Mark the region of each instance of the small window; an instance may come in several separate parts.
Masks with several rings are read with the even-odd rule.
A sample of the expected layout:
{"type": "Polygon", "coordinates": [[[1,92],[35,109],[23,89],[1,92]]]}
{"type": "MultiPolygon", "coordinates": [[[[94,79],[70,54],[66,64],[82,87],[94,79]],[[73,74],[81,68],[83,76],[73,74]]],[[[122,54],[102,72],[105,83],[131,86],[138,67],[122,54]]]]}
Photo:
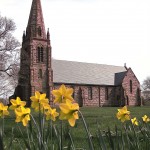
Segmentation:
{"type": "Polygon", "coordinates": [[[129,105],[129,99],[127,95],[126,96],[126,105],[129,105]]]}
{"type": "Polygon", "coordinates": [[[43,61],[43,47],[41,47],[40,55],[40,59],[42,63],[43,61]]]}
{"type": "Polygon", "coordinates": [[[41,36],[42,34],[41,27],[38,27],[38,35],[41,36]]]}
{"type": "Polygon", "coordinates": [[[88,99],[91,100],[92,100],[92,87],[89,87],[88,90],[88,99]]]}
{"type": "Polygon", "coordinates": [[[38,51],[37,49],[38,53],[37,51],[38,55],[38,62],[43,62],[43,47],[38,47],[38,51]]]}
{"type": "Polygon", "coordinates": [[[75,95],[74,86],[69,87],[73,89],[72,97],[74,98],[75,95]]]}
{"type": "Polygon", "coordinates": [[[108,100],[108,87],[106,87],[105,90],[105,99],[108,100]]]}
{"type": "Polygon", "coordinates": [[[38,47],[38,62],[40,62],[40,47],[38,47]]]}
{"type": "Polygon", "coordinates": [[[38,77],[41,78],[42,78],[42,69],[39,69],[38,77]]]}
{"type": "Polygon", "coordinates": [[[130,80],[130,93],[132,93],[132,80],[130,80]]]}

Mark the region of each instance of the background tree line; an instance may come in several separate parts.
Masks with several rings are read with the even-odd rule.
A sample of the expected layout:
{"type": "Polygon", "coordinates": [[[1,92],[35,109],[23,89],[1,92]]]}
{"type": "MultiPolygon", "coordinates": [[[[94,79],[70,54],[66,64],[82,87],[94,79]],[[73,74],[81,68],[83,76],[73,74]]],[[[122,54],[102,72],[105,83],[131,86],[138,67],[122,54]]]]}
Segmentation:
{"type": "Polygon", "coordinates": [[[17,83],[17,75],[19,67],[19,49],[20,44],[17,39],[13,36],[13,32],[16,30],[16,26],[13,20],[6,17],[2,17],[0,14],[0,99],[7,99],[14,90],[15,87],[17,83]]]}
{"type": "Polygon", "coordinates": [[[150,76],[146,78],[143,82],[141,88],[142,92],[143,104],[146,105],[150,105],[150,76]]]}

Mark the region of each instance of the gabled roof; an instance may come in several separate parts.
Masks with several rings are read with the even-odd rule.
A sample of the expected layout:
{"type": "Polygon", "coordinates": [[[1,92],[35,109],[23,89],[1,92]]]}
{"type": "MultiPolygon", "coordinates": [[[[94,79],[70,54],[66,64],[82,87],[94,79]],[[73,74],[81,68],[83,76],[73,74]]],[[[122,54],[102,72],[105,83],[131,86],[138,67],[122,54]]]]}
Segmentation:
{"type": "Polygon", "coordinates": [[[99,85],[116,85],[121,84],[121,82],[124,76],[126,71],[125,67],[120,66],[116,66],[101,64],[87,63],[71,61],[62,60],[58,60],[52,59],[53,78],[53,82],[56,83],[80,84],[99,85]]]}
{"type": "Polygon", "coordinates": [[[122,82],[127,72],[128,71],[123,71],[125,72],[121,72],[115,73],[115,83],[113,84],[117,85],[120,85],[122,82]]]}

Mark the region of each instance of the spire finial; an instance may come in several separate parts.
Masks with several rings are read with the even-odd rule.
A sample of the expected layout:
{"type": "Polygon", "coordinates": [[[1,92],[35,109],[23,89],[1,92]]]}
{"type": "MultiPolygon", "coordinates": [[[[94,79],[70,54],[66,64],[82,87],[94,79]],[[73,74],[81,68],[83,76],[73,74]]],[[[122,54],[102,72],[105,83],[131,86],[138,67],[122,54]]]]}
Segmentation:
{"type": "Polygon", "coordinates": [[[50,40],[50,38],[49,27],[47,30],[47,39],[50,40]]]}
{"type": "Polygon", "coordinates": [[[127,71],[128,69],[126,65],[126,63],[124,63],[124,66],[127,71]]]}

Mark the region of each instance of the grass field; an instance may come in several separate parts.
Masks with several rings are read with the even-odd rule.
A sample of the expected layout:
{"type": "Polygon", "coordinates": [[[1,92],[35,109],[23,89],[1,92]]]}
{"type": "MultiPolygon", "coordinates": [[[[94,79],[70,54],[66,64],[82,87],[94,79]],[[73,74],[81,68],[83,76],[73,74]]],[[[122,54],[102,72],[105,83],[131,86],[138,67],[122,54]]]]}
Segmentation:
{"type": "MultiPolygon", "coordinates": [[[[86,107],[88,108],[83,108],[79,109],[81,110],[83,114],[89,129],[93,137],[96,137],[96,135],[98,128],[98,124],[100,124],[100,129],[103,131],[107,131],[109,127],[113,133],[115,130],[115,129],[116,124],[119,129],[123,128],[122,127],[122,123],[116,118],[117,109],[119,108],[115,107],[103,107],[99,108],[95,107],[91,108],[86,107]]],[[[86,139],[84,138],[86,135],[85,131],[83,127],[83,124],[81,120],[78,120],[77,123],[76,127],[72,129],[73,131],[73,137],[75,137],[76,141],[76,145],[81,145],[78,143],[81,143],[82,147],[84,144],[86,149],[87,147],[86,139]]],[[[141,107],[128,107],[128,109],[131,113],[131,117],[137,117],[141,122],[141,117],[145,115],[145,114],[149,116],[150,116],[150,107],[146,107],[145,106],[141,107]]]]}
{"type": "MultiPolygon", "coordinates": [[[[97,120],[101,125],[101,128],[105,130],[109,126],[112,130],[115,125],[116,125],[120,126],[121,124],[116,117],[117,109],[120,109],[116,107],[96,107],[90,108],[86,107],[88,108],[82,108],[80,109],[82,112],[87,122],[87,125],[88,123],[91,129],[93,125],[96,124],[97,120]]],[[[142,119],[141,118],[144,114],[148,114],[146,115],[150,116],[150,106],[145,106],[141,107],[128,107],[128,109],[131,113],[131,117],[137,117],[138,119],[142,119]]]]}
{"type": "MultiPolygon", "coordinates": [[[[102,131],[108,131],[108,126],[113,133],[115,130],[115,128],[116,124],[118,128],[121,129],[122,125],[122,124],[116,117],[117,109],[119,108],[115,107],[83,107],[85,108],[80,108],[80,110],[82,113],[84,117],[90,132],[93,138],[93,140],[95,140],[96,145],[98,144],[96,139],[95,138],[97,135],[98,126],[100,125],[101,132],[102,131]]],[[[77,121],[75,127],[69,127],[67,122],[66,121],[63,125],[66,129],[66,125],[68,127],[67,130],[69,130],[71,134],[76,147],[77,148],[82,148],[88,150],[88,145],[86,132],[82,122],[81,118],[78,120],[77,121]]],[[[150,107],[146,106],[148,107],[142,106],[144,107],[128,107],[128,109],[131,113],[132,118],[133,117],[137,117],[140,121],[141,119],[141,117],[145,115],[150,116],[150,107]]],[[[15,117],[9,117],[5,119],[5,134],[6,140],[8,136],[9,138],[9,140],[12,130],[12,126],[13,128],[16,124],[14,122],[15,117]]],[[[14,135],[13,140],[14,138],[14,145],[19,142],[15,142],[16,141],[22,137],[19,132],[18,130],[14,130],[14,135]]],[[[59,122],[56,122],[56,125],[59,126],[59,122]]],[[[16,149],[17,145],[16,147],[15,145],[13,149],[16,149]]],[[[36,114],[33,115],[36,116],[36,114]]]]}

